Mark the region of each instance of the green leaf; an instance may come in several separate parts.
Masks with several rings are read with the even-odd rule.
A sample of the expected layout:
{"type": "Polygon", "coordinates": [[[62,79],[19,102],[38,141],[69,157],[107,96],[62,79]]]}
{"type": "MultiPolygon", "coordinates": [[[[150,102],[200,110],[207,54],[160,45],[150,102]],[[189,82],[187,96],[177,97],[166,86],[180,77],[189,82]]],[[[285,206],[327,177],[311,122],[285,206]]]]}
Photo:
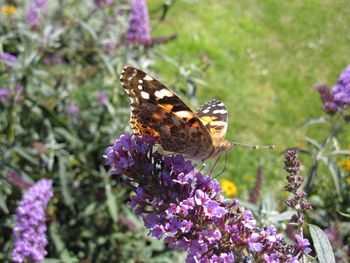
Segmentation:
{"type": "Polygon", "coordinates": [[[321,117],[317,117],[319,118],[312,118],[302,124],[304,126],[312,125],[314,124],[325,123],[329,122],[329,118],[321,117]]]}
{"type": "Polygon", "coordinates": [[[323,147],[322,146],[320,143],[313,139],[309,137],[305,137],[304,140],[314,146],[319,150],[323,147]]]}
{"type": "Polygon", "coordinates": [[[350,214],[339,211],[337,211],[339,214],[345,217],[350,218],[350,214]]]}
{"type": "Polygon", "coordinates": [[[342,197],[341,186],[342,179],[341,181],[341,172],[338,166],[332,159],[324,157],[321,158],[321,159],[328,167],[332,175],[333,179],[336,189],[338,196],[341,200],[342,197]]]}
{"type": "Polygon", "coordinates": [[[61,263],[62,261],[60,259],[50,258],[45,258],[44,261],[44,263],[61,263]]]}
{"type": "MultiPolygon", "coordinates": [[[[69,252],[65,246],[64,242],[61,237],[60,235],[59,226],[56,221],[53,221],[50,225],[49,230],[50,236],[53,241],[53,243],[60,257],[60,262],[64,262],[71,263],[77,262],[79,261],[75,258],[72,258],[69,253],[69,252]]],[[[46,261],[51,263],[53,261],[46,261]]]]}
{"type": "Polygon", "coordinates": [[[112,191],[108,175],[103,175],[105,180],[104,179],[105,185],[105,190],[107,198],[107,206],[113,221],[116,222],[117,222],[118,217],[117,204],[115,195],[112,192],[112,191]]]}
{"type": "Polygon", "coordinates": [[[58,160],[59,170],[58,172],[60,180],[61,185],[61,189],[64,201],[65,204],[71,208],[72,208],[73,200],[69,188],[69,178],[66,169],[65,162],[62,156],[58,156],[58,160]]]}
{"type": "Polygon", "coordinates": [[[0,209],[6,214],[10,213],[9,212],[6,202],[6,196],[5,196],[1,194],[0,195],[0,209]]]}
{"type": "Polygon", "coordinates": [[[19,147],[15,147],[13,148],[16,153],[29,162],[35,165],[39,164],[38,163],[38,160],[36,159],[26,152],[25,151],[26,149],[19,147]]]}
{"type": "Polygon", "coordinates": [[[335,151],[331,151],[333,152],[329,153],[329,156],[334,155],[350,155],[350,151],[348,150],[337,150],[335,151]]]}
{"type": "Polygon", "coordinates": [[[328,239],[326,235],[322,229],[315,225],[309,224],[310,233],[312,238],[317,255],[320,263],[336,263],[332,248],[328,239]]]}
{"type": "Polygon", "coordinates": [[[310,169],[311,170],[309,170],[306,178],[307,178],[304,189],[308,194],[312,189],[314,185],[315,180],[317,173],[318,167],[318,163],[316,159],[315,160],[314,158],[313,163],[310,169]]]}

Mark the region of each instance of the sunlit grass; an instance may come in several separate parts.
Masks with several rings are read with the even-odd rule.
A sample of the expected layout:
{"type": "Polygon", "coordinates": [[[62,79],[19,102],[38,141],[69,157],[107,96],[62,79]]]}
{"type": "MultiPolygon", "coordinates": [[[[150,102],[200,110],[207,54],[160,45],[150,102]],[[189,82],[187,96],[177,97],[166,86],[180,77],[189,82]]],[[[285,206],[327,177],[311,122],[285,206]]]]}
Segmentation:
{"type": "MultiPolygon", "coordinates": [[[[227,137],[230,140],[256,144],[276,144],[276,150],[272,151],[261,150],[237,149],[229,154],[227,169],[224,176],[229,177],[238,183],[238,187],[251,188],[259,160],[263,163],[266,175],[272,178],[283,178],[282,158],[278,157],[284,149],[300,143],[306,134],[321,138],[326,135],[322,130],[315,128],[303,128],[299,125],[310,118],[322,115],[319,95],[311,88],[315,82],[327,82],[332,86],[343,68],[349,63],[350,44],[350,7],[346,1],[280,1],[276,0],[264,1],[217,1],[204,0],[200,1],[177,1],[170,11],[166,21],[154,30],[153,35],[160,35],[171,32],[178,33],[178,39],[160,48],[172,57],[186,65],[192,63],[200,67],[203,63],[200,58],[207,57],[212,65],[203,77],[208,85],[199,87],[198,92],[199,103],[203,103],[212,98],[222,99],[229,109],[229,126],[227,137]]],[[[167,61],[161,62],[155,65],[165,81],[170,78],[175,70],[167,61]]],[[[160,14],[154,11],[153,15],[160,14]]]]}

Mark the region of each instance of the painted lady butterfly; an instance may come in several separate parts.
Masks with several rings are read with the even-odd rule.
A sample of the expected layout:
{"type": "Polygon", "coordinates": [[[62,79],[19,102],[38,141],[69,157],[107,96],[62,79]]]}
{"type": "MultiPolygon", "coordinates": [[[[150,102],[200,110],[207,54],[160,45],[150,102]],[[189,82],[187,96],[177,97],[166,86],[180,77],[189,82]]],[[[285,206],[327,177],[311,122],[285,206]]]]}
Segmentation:
{"type": "Polygon", "coordinates": [[[226,141],[224,137],[227,129],[227,111],[224,103],[218,100],[212,100],[206,103],[194,112],[170,89],[158,81],[141,70],[131,67],[126,67],[122,72],[120,78],[121,84],[131,100],[131,114],[130,123],[136,135],[154,136],[165,152],[178,153],[189,159],[204,160],[218,156],[231,150],[235,144],[226,141]]]}

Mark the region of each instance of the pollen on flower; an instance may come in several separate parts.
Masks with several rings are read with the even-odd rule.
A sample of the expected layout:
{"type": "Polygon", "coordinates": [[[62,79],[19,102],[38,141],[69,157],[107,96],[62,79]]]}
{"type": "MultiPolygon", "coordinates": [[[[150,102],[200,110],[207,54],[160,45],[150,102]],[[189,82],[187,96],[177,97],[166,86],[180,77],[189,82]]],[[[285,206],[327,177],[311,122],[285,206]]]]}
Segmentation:
{"type": "Polygon", "coordinates": [[[222,179],[221,181],[222,191],[228,196],[236,196],[238,191],[235,183],[227,179],[222,179]]]}
{"type": "Polygon", "coordinates": [[[14,5],[3,5],[2,7],[2,11],[1,9],[3,15],[6,15],[4,16],[9,15],[16,14],[17,9],[16,8],[14,5]]]}

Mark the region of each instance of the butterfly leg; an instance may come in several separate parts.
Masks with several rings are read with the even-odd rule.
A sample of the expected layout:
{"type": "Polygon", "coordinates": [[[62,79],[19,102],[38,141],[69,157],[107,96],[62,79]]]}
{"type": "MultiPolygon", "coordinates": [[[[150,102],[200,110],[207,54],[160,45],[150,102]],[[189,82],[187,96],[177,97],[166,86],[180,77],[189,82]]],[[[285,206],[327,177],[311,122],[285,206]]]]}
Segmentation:
{"type": "Polygon", "coordinates": [[[221,156],[219,155],[216,159],[212,168],[210,171],[210,177],[212,175],[215,168],[217,164],[220,159],[221,156]]]}
{"type": "MultiPolygon", "coordinates": [[[[222,170],[223,171],[219,171],[221,172],[219,173],[212,178],[212,180],[217,178],[219,176],[226,170],[227,160],[227,154],[226,152],[225,157],[224,166],[222,170]]],[[[218,157],[217,161],[219,159],[218,157]]],[[[216,161],[215,164],[217,163],[216,161]]],[[[213,169],[212,170],[213,172],[213,169]]]]}
{"type": "Polygon", "coordinates": [[[203,161],[205,160],[200,161],[202,162],[202,165],[198,172],[201,172],[206,166],[205,162],[203,161]]]}

